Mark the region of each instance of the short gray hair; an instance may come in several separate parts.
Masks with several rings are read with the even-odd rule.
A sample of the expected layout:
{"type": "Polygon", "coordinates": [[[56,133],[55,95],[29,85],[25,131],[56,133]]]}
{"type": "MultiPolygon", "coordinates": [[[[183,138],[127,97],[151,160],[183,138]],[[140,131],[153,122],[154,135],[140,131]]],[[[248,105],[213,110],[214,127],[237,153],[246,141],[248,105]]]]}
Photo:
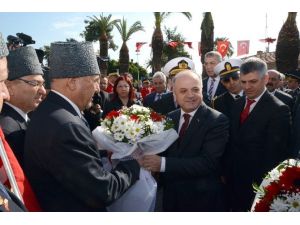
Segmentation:
{"type": "Polygon", "coordinates": [[[240,69],[240,71],[241,75],[245,75],[252,72],[256,72],[259,74],[260,78],[262,78],[266,75],[267,71],[267,65],[264,61],[259,58],[255,57],[252,57],[247,59],[241,64],[240,69]]]}
{"type": "Polygon", "coordinates": [[[210,51],[209,53],[208,51],[205,55],[205,58],[213,57],[217,59],[218,62],[221,62],[222,60],[222,56],[219,52],[215,51],[210,51]]]}
{"type": "Polygon", "coordinates": [[[156,74],[155,72],[152,78],[152,79],[156,78],[160,78],[161,79],[166,83],[166,76],[163,72],[159,71],[156,72],[156,74]]]}

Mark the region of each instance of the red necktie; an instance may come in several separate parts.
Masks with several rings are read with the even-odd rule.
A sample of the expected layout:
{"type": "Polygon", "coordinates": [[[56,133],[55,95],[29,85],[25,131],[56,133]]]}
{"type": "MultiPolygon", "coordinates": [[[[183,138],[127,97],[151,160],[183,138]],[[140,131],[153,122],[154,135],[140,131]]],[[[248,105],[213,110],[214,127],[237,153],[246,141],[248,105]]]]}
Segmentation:
{"type": "Polygon", "coordinates": [[[179,133],[179,137],[182,138],[189,124],[189,122],[191,115],[189,114],[185,114],[187,113],[183,114],[184,119],[184,123],[182,125],[179,133]]]}
{"type": "Polygon", "coordinates": [[[246,120],[249,115],[250,107],[255,101],[256,100],[251,100],[247,98],[247,102],[246,106],[242,112],[240,116],[240,122],[241,124],[246,120]]]}

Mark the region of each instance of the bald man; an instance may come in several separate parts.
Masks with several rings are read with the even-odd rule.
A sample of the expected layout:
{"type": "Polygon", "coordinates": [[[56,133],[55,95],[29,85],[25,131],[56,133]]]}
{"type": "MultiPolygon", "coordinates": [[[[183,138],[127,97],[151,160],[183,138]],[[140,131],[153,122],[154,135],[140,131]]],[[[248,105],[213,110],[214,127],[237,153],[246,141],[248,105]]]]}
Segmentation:
{"type": "Polygon", "coordinates": [[[220,160],[224,152],[226,143],[228,139],[228,119],[222,114],[206,106],[202,99],[202,80],[200,76],[188,69],[178,73],[174,79],[173,93],[176,100],[181,107],[175,111],[171,112],[169,116],[174,122],[180,138],[163,153],[163,157],[155,155],[153,156],[146,156],[139,162],[143,167],[154,172],[161,172],[160,176],[163,186],[163,211],[224,211],[223,186],[220,179],[219,172],[220,160]]]}

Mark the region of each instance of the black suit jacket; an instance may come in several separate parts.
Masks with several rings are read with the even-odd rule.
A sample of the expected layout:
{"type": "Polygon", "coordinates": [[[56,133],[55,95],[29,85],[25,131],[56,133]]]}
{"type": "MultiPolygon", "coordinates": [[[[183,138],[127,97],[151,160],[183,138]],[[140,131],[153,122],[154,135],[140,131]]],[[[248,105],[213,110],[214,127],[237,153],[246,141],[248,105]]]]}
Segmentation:
{"type": "MultiPolygon", "coordinates": [[[[208,107],[203,102],[192,119],[188,128],[179,144],[179,140],[171,145],[164,154],[166,157],[166,165],[165,172],[161,173],[163,181],[163,207],[164,211],[224,211],[223,192],[223,186],[220,180],[219,170],[220,166],[220,160],[223,154],[228,137],[228,129],[229,123],[227,118],[222,114],[208,107]]],[[[169,115],[175,123],[175,129],[178,129],[180,117],[180,111],[179,109],[169,114],[169,115]]]]}
{"type": "Polygon", "coordinates": [[[177,109],[177,108],[174,101],[173,92],[169,92],[164,94],[163,94],[161,99],[155,102],[154,102],[152,106],[153,110],[157,112],[165,115],[177,109]]]}
{"type": "Polygon", "coordinates": [[[227,93],[222,94],[212,101],[212,107],[218,111],[224,114],[229,118],[230,118],[232,108],[235,101],[235,100],[229,92],[225,92],[227,93]]]}
{"type": "MultiPolygon", "coordinates": [[[[211,100],[208,99],[208,95],[207,94],[208,90],[206,89],[208,89],[207,85],[208,81],[208,77],[207,77],[203,79],[203,90],[202,88],[203,98],[204,102],[209,106],[211,106],[211,100]]],[[[221,95],[226,92],[227,92],[227,90],[221,82],[219,82],[219,83],[216,90],[215,95],[212,97],[215,98],[221,95]]]]}
{"type": "Polygon", "coordinates": [[[22,168],[24,168],[24,145],[25,135],[27,127],[27,124],[25,120],[20,114],[7,104],[3,104],[3,107],[0,116],[0,124],[3,130],[6,139],[14,153],[18,161],[22,168]]]}
{"type": "Polygon", "coordinates": [[[157,93],[155,92],[153,92],[149,94],[144,98],[143,105],[143,106],[147,107],[151,107],[151,109],[153,104],[155,100],[155,98],[157,93]]]}
{"type": "Polygon", "coordinates": [[[35,192],[41,206],[44,211],[105,211],[105,207],[118,198],[139,178],[139,164],[134,160],[119,163],[116,168],[110,173],[103,169],[100,156],[90,130],[85,124],[71,105],[64,99],[51,91],[46,98],[37,109],[28,127],[25,142],[25,171],[35,192]]]}
{"type": "Polygon", "coordinates": [[[273,168],[280,162],[289,157],[288,146],[288,139],[290,134],[291,124],[291,117],[289,107],[273,96],[267,90],[261,97],[248,117],[242,125],[240,125],[240,115],[245,105],[245,97],[238,99],[235,103],[233,108],[231,120],[230,145],[230,157],[231,172],[230,179],[232,183],[233,203],[233,211],[245,211],[249,210],[253,201],[254,195],[252,184],[255,183],[260,184],[265,174],[273,168]]]}
{"type": "Polygon", "coordinates": [[[280,100],[285,104],[288,105],[291,111],[293,110],[294,101],[292,96],[280,90],[275,90],[274,96],[278,98],[280,100]]]}

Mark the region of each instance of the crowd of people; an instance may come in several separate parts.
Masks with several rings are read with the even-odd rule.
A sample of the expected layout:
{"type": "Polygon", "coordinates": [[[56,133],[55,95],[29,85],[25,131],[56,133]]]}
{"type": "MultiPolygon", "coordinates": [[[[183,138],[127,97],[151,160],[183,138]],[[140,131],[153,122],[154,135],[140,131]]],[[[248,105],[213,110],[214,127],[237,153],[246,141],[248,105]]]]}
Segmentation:
{"type": "Polygon", "coordinates": [[[180,57],[170,60],[161,71],[154,73],[152,77],[143,79],[142,87],[135,87],[132,75],[128,73],[101,75],[92,44],[87,42],[54,42],[50,46],[49,70],[44,70],[34,49],[28,45],[9,51],[0,32],[0,134],[1,138],[0,183],[0,211],[106,211],[106,207],[116,200],[138,180],[141,167],[151,171],[160,186],[157,193],[156,210],[173,212],[180,211],[212,212],[219,211],[249,211],[255,195],[252,185],[261,182],[265,174],[283,160],[298,157],[300,146],[300,87],[300,72],[296,70],[284,75],[276,70],[268,70],[266,63],[255,57],[244,60],[235,58],[223,59],[219,53],[214,51],[206,53],[204,66],[207,77],[203,79],[195,70],[195,65],[190,58],[180,57]],[[179,137],[166,151],[158,155],[148,155],[141,158],[121,161],[113,169],[109,170],[103,166],[104,159],[109,158],[109,152],[99,151],[91,133],[109,112],[134,105],[144,105],[172,119],[179,137]]]}

